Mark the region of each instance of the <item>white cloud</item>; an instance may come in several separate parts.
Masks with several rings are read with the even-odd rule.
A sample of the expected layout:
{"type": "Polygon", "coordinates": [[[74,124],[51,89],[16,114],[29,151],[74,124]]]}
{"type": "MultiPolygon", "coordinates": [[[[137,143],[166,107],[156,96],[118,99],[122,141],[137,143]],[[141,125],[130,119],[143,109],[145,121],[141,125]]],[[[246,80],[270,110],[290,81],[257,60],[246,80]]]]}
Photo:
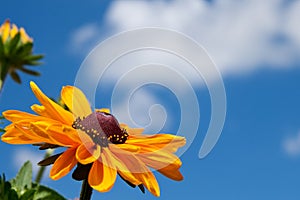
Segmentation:
{"type": "Polygon", "coordinates": [[[211,3],[204,1],[193,0],[155,1],[145,1],[117,0],[112,3],[108,9],[105,19],[105,25],[100,27],[92,23],[84,25],[74,32],[71,39],[72,47],[73,51],[80,51],[86,53],[85,49],[91,49],[96,46],[96,42],[103,37],[101,28],[106,27],[105,32],[110,32],[111,35],[124,31],[137,28],[153,26],[171,29],[182,32],[194,39],[204,47],[215,62],[223,75],[246,73],[260,67],[266,66],[280,68],[290,67],[295,61],[299,61],[300,43],[300,1],[292,1],[289,3],[283,0],[268,0],[264,1],[256,0],[246,1],[228,0],[226,1],[216,0],[211,3]]]}
{"type": "Polygon", "coordinates": [[[181,1],[137,1],[123,0],[113,2],[107,16],[107,22],[115,28],[115,32],[123,31],[134,28],[149,26],[154,26],[174,29],[190,36],[205,47],[216,63],[224,76],[228,73],[246,72],[254,68],[269,64],[275,67],[285,67],[289,65],[292,59],[297,59],[299,55],[295,55],[296,50],[299,50],[299,46],[293,45],[300,42],[300,27],[299,23],[300,15],[299,9],[300,1],[295,1],[284,7],[284,0],[272,0],[262,1],[258,0],[246,1],[237,1],[233,0],[225,1],[217,0],[212,3],[204,1],[191,0],[181,1]],[[273,42],[277,38],[282,36],[287,37],[288,44],[273,42]]]}
{"type": "Polygon", "coordinates": [[[298,134],[288,138],[284,140],[283,144],[283,148],[286,153],[291,156],[299,156],[300,154],[300,132],[299,130],[298,134]]]}
{"type": "MultiPolygon", "coordinates": [[[[13,154],[13,162],[15,169],[19,170],[24,163],[29,160],[30,161],[31,161],[33,169],[33,178],[35,178],[39,169],[39,166],[36,164],[43,159],[44,152],[39,152],[32,150],[27,149],[29,148],[18,148],[13,154]]],[[[44,173],[44,180],[48,178],[49,170],[49,166],[44,173]]]]}

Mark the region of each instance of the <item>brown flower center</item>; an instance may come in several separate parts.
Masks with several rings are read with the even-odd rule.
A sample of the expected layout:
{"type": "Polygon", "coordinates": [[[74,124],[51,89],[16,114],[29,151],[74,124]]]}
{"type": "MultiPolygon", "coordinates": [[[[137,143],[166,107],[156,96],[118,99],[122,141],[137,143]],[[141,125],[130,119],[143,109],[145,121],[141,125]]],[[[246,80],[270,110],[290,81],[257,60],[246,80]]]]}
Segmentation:
{"type": "Polygon", "coordinates": [[[112,115],[108,113],[102,112],[95,112],[82,119],[78,118],[73,122],[72,127],[76,129],[79,129],[83,131],[92,138],[93,141],[103,147],[107,147],[109,142],[113,143],[114,144],[124,144],[128,137],[128,134],[125,129],[121,129],[119,124],[116,118],[112,115]]]}

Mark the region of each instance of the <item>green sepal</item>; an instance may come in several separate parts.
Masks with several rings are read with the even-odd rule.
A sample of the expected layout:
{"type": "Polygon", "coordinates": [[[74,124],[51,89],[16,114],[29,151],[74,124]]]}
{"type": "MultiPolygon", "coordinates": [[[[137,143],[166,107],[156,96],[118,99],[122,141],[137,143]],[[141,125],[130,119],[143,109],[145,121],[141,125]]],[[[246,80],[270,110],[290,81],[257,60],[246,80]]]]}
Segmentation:
{"type": "Polygon", "coordinates": [[[20,84],[21,84],[22,81],[21,80],[20,76],[14,71],[13,70],[10,74],[12,79],[16,82],[20,84]]]}
{"type": "MultiPolygon", "coordinates": [[[[4,46],[1,36],[0,39],[0,60],[2,60],[3,57],[4,59],[4,46]]],[[[1,61],[0,62],[1,64],[1,61]]]]}
{"type": "Polygon", "coordinates": [[[22,58],[31,54],[32,54],[33,43],[31,42],[26,43],[24,44],[19,46],[16,52],[16,56],[17,54],[19,58],[22,58]]]}
{"type": "Polygon", "coordinates": [[[21,71],[27,74],[29,74],[35,76],[40,76],[40,73],[39,72],[24,68],[20,68],[21,71]]]}
{"type": "Polygon", "coordinates": [[[9,55],[12,55],[16,52],[18,44],[20,43],[21,35],[20,37],[20,32],[19,32],[13,37],[15,38],[12,38],[8,44],[9,44],[9,55]]]}

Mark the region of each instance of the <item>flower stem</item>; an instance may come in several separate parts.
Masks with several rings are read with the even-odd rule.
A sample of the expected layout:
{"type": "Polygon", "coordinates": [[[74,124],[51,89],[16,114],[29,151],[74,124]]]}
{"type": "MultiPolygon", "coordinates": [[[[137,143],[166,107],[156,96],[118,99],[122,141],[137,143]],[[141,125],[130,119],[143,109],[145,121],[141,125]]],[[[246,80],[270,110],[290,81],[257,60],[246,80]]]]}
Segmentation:
{"type": "MultiPolygon", "coordinates": [[[[45,171],[46,167],[47,166],[40,166],[40,167],[35,180],[36,183],[40,183],[41,180],[45,171]]],[[[52,149],[47,149],[45,155],[44,154],[44,159],[48,158],[49,157],[53,154],[54,150],[52,149]]]]}
{"type": "Polygon", "coordinates": [[[90,200],[92,195],[92,190],[93,190],[89,184],[87,179],[85,179],[84,181],[83,179],[82,185],[80,197],[80,200],[90,200]]]}

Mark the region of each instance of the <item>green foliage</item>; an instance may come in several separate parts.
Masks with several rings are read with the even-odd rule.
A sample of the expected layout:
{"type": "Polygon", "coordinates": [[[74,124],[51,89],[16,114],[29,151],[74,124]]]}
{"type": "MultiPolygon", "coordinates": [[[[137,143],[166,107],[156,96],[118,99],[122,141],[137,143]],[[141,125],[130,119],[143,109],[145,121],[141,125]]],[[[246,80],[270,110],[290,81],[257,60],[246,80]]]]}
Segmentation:
{"type": "Polygon", "coordinates": [[[28,160],[22,167],[19,171],[16,177],[9,181],[5,181],[5,175],[1,176],[0,177],[0,199],[3,200],[66,200],[65,198],[55,191],[45,186],[35,183],[32,182],[32,165],[28,160]]]}

